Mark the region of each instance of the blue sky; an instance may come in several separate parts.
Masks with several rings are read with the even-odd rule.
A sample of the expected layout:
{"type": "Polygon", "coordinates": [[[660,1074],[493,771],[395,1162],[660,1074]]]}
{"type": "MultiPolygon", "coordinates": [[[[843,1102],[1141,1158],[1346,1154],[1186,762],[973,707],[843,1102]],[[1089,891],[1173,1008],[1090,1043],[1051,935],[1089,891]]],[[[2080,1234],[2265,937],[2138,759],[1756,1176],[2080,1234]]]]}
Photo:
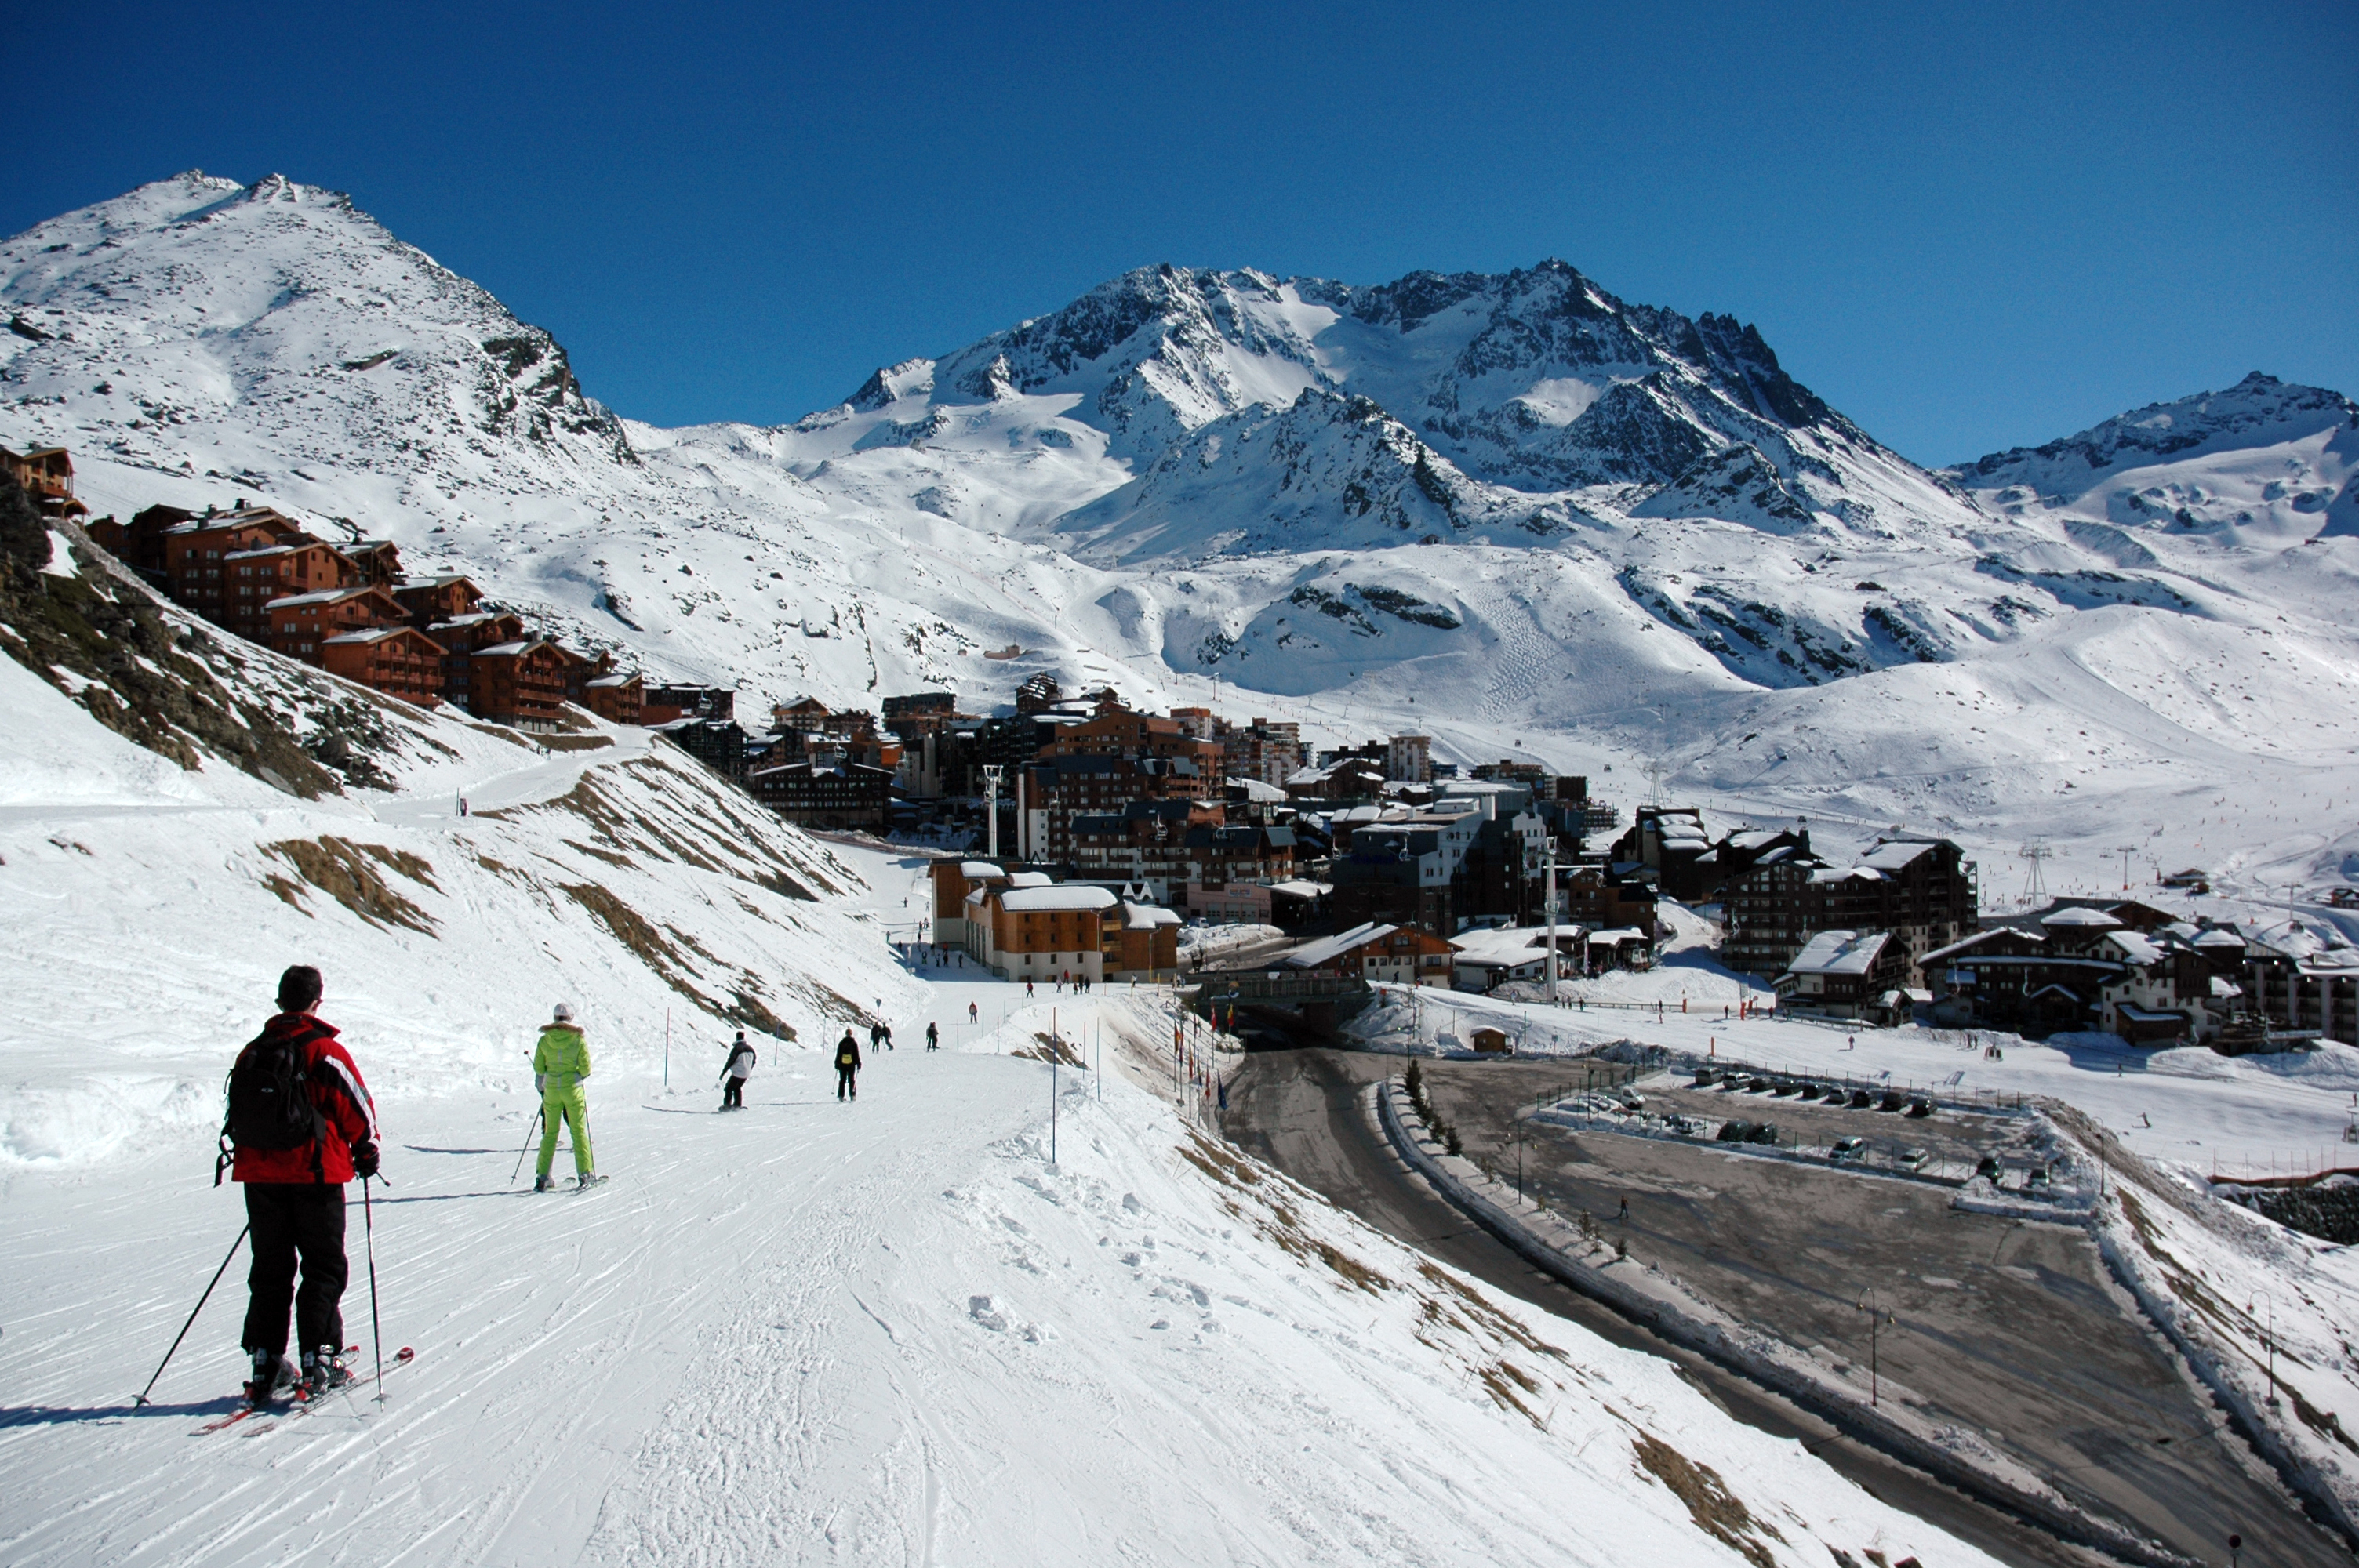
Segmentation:
{"type": "Polygon", "coordinates": [[[122,5],[100,1],[16,15],[17,103],[0,206],[5,232],[190,167],[250,180],[271,171],[333,188],[566,343],[587,389],[626,415],[660,423],[787,419],[842,398],[877,364],[960,345],[1158,260],[1382,282],[1415,268],[1501,270],[1560,255],[1625,298],[1756,321],[1792,373],[1904,454],[1936,463],[2064,434],[2137,404],[2229,384],[2254,369],[2359,394],[2359,7],[2348,0],[2271,5],[1443,5],[745,6],[122,5]]]}

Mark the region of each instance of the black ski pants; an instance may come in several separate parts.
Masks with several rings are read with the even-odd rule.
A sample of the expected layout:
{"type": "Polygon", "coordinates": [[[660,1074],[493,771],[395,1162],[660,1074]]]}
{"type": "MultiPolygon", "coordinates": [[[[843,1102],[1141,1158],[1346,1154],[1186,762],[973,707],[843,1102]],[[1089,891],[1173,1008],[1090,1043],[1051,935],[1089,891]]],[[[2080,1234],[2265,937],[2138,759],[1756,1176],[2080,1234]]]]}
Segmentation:
{"type": "Polygon", "coordinates": [[[850,1065],[839,1065],[838,1098],[841,1102],[848,1097],[855,1100],[857,1096],[856,1082],[857,1069],[850,1065]]]}
{"type": "Polygon", "coordinates": [[[283,1356],[287,1350],[290,1303],[294,1310],[299,1348],[344,1345],[340,1303],[350,1274],[345,1250],[345,1193],[342,1184],[245,1183],[245,1191],[251,1228],[250,1300],[241,1345],[249,1353],[266,1351],[283,1356]],[[299,1260],[302,1283],[297,1288],[299,1260]]]}
{"type": "Polygon", "coordinates": [[[743,1108],[743,1095],[745,1080],[733,1076],[726,1079],[723,1108],[743,1108]]]}

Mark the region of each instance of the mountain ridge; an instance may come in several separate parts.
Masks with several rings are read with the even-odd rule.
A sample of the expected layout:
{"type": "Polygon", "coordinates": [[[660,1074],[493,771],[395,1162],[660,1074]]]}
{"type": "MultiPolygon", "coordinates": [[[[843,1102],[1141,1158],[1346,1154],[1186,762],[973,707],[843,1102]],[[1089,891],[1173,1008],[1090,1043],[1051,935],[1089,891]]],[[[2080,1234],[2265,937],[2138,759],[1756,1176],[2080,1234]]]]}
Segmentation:
{"type": "MultiPolygon", "coordinates": [[[[1500,275],[1419,273],[1372,287],[1214,269],[1137,268],[1058,310],[946,353],[883,365],[845,402],[782,426],[725,423],[668,430],[614,416],[580,386],[560,345],[330,191],[180,176],[0,241],[0,303],[21,328],[0,337],[0,440],[68,446],[99,510],[264,498],[299,515],[364,520],[420,570],[462,570],[582,646],[612,648],[663,675],[742,685],[747,708],[804,694],[861,707],[893,690],[949,687],[986,707],[1036,672],[1163,706],[1243,678],[1254,706],[1337,741],[1381,726],[1430,730],[1453,761],[1532,753],[1570,773],[1667,758],[1698,784],[1815,816],[2017,817],[2067,781],[2034,768],[2012,782],[1975,782],[1973,747],[1951,748],[1925,788],[1859,765],[1894,691],[1912,690],[1920,718],[1957,708],[1910,671],[1957,670],[1953,689],[2006,690],[2023,741],[2095,726],[2124,757],[2187,725],[2218,755],[2322,754],[2359,734],[2340,684],[2359,668],[2339,605],[2354,588],[2347,399],[2302,388],[2268,394],[2300,417],[2220,425],[2212,445],[2159,452],[2124,438],[2095,483],[2041,488],[2004,469],[1927,470],[1887,450],[1783,370],[1766,339],[1734,317],[1628,305],[1560,262],[1500,275]],[[2124,651],[2106,697],[2081,674],[2097,646],[2124,651]],[[1783,761],[1767,773],[1738,766],[1774,741],[1783,761]]],[[[2149,762],[2076,782],[2081,792],[2158,787],[2149,762]]]]}

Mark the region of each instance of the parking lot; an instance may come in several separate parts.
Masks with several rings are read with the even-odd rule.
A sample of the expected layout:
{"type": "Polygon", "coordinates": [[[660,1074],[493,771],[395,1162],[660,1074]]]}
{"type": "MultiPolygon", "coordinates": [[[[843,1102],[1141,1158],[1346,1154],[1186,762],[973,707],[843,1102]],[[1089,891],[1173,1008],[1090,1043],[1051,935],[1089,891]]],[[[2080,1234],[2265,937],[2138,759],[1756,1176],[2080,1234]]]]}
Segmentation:
{"type": "MultiPolygon", "coordinates": [[[[2068,1494],[2203,1561],[2217,1560],[2231,1531],[2246,1541],[2248,1562],[2349,1562],[2234,1433],[2107,1274],[2092,1238],[2081,1227],[1972,1214],[1951,1207],[1957,1186],[1815,1159],[1770,1158],[1716,1142],[1555,1129],[1527,1114],[1549,1095],[1584,1092],[1562,1067],[1539,1063],[1422,1062],[1430,1099],[1458,1130],[1466,1154],[1525,1187],[1561,1212],[1587,1211],[1602,1232],[1730,1311],[1867,1386],[1874,1316],[1876,1392],[1979,1433],[2068,1494]]],[[[1649,1113],[1774,1121],[1809,1148],[1862,1136],[1876,1161],[1923,1147],[1961,1177],[1987,1154],[2003,1158],[2017,1187],[2032,1161],[2025,1119],[1942,1108],[1927,1119],[1713,1087],[1657,1074],[1633,1085],[1649,1113]]]]}
{"type": "Polygon", "coordinates": [[[1809,1083],[1810,1098],[1793,1091],[1797,1081],[1732,1076],[1710,1087],[1694,1087],[1690,1074],[1656,1074],[1629,1087],[1581,1096],[1564,1104],[1603,1108],[1635,1094],[1644,1103],[1640,1128],[1675,1135],[1681,1124],[1710,1141],[1732,1120],[1774,1129],[1776,1147],[1823,1156],[1854,1139],[1844,1158],[1864,1168],[1960,1184],[1979,1169],[1995,1170],[2001,1187],[2020,1192],[2049,1173],[2054,1153],[2042,1145],[2037,1122],[2020,1113],[1958,1108],[1931,1102],[1930,1116],[1911,1115],[1907,1097],[1809,1083]]]}

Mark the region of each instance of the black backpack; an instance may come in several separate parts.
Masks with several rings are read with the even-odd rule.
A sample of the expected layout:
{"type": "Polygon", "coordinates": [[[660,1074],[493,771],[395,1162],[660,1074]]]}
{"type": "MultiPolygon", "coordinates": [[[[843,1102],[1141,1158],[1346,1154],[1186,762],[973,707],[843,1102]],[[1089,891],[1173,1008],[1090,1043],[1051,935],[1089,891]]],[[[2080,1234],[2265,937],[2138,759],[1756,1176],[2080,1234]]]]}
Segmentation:
{"type": "Polygon", "coordinates": [[[235,1149],[282,1150],[299,1148],[324,1138],[325,1122],[310,1092],[310,1076],[304,1059],[302,1038],[265,1034],[243,1050],[227,1077],[222,1158],[217,1165],[216,1184],[235,1149]]]}

